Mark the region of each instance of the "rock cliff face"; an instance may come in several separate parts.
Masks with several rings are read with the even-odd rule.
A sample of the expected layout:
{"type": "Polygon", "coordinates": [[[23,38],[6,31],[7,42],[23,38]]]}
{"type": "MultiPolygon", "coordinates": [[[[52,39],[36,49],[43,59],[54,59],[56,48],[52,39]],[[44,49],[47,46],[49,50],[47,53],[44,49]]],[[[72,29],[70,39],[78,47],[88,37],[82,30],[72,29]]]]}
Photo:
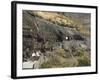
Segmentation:
{"type": "MultiPolygon", "coordinates": [[[[41,53],[40,59],[41,58],[42,55],[43,58],[43,61],[38,66],[38,68],[51,67],[59,67],[76,66],[80,66],[78,63],[74,65],[72,65],[72,64],[77,63],[73,61],[68,56],[68,54],[76,55],[75,56],[82,53],[82,55],[84,55],[89,59],[88,63],[89,61],[88,66],[90,63],[90,43],[90,14],[82,13],[67,13],[53,12],[49,12],[35,11],[23,10],[23,62],[32,60],[31,59],[31,56],[33,52],[40,51],[41,53]],[[47,61],[51,60],[51,56],[55,61],[57,57],[63,61],[64,62],[62,62],[57,59],[57,60],[59,64],[56,64],[48,65],[49,62],[47,61]],[[58,54],[63,54],[65,55],[66,53],[66,56],[61,57],[60,55],[59,57],[58,54]],[[80,51],[80,49],[83,50],[84,53],[77,51],[80,51]],[[59,53],[61,51],[56,52],[58,50],[60,50],[64,52],[59,53]],[[70,65],[69,63],[71,62],[73,63],[70,65]],[[61,65],[65,63],[67,64],[65,65],[61,65]],[[54,57],[55,55],[56,57],[56,58],[54,57]],[[46,66],[44,65],[45,63],[46,65],[46,66]],[[66,58],[67,57],[69,58],[66,58]]],[[[76,60],[81,59],[79,56],[76,60]]],[[[37,62],[39,63],[40,60],[37,62]]],[[[70,56],[72,55],[69,55],[70,56]]]]}

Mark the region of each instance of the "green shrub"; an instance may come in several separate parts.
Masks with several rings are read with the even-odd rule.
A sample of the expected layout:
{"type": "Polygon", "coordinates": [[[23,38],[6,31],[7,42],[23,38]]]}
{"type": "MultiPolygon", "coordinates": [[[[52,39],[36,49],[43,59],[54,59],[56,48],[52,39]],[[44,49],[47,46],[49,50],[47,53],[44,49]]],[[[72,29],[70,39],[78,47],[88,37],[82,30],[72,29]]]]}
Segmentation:
{"type": "Polygon", "coordinates": [[[59,67],[60,63],[61,64],[58,57],[49,57],[47,61],[42,63],[41,66],[41,68],[50,68],[55,67],[59,67]]]}
{"type": "Polygon", "coordinates": [[[78,64],[79,62],[78,66],[90,66],[90,61],[88,57],[84,56],[82,57],[79,59],[78,60],[78,64]]]}
{"type": "Polygon", "coordinates": [[[84,56],[85,52],[83,49],[78,49],[75,55],[75,56],[79,56],[80,57],[84,56]]]}
{"type": "Polygon", "coordinates": [[[60,56],[61,57],[67,57],[66,53],[64,49],[59,49],[55,50],[56,55],[60,56]]]}
{"type": "Polygon", "coordinates": [[[51,68],[52,66],[49,61],[42,63],[40,68],[51,68]]]}

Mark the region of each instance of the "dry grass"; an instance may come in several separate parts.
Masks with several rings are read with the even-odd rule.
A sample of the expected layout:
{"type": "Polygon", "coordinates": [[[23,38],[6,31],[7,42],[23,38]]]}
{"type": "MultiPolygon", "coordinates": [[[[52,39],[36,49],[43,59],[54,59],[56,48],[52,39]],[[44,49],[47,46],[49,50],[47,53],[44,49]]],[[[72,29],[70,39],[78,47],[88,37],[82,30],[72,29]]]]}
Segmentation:
{"type": "Polygon", "coordinates": [[[44,19],[48,20],[59,25],[61,25],[65,27],[69,27],[67,26],[72,27],[79,27],[79,25],[81,25],[78,21],[74,20],[73,21],[70,17],[64,16],[64,15],[53,12],[35,12],[35,15],[43,18],[44,19]]]}
{"type": "Polygon", "coordinates": [[[82,26],[82,22],[77,19],[74,19],[68,16],[65,16],[61,14],[59,14],[55,12],[44,12],[38,11],[40,12],[34,12],[35,15],[49,21],[58,25],[66,27],[74,28],[78,29],[78,31],[82,34],[86,36],[90,36],[90,32],[86,29],[86,26],[85,28],[83,24],[82,26]]]}

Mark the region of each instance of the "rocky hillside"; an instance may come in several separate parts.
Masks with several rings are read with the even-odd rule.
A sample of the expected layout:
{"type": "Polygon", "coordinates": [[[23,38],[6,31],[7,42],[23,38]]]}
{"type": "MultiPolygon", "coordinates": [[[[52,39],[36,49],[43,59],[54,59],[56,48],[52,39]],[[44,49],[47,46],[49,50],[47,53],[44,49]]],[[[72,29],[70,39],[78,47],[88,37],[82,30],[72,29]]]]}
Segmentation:
{"type": "MultiPolygon", "coordinates": [[[[69,13],[51,12],[33,11],[23,10],[23,62],[33,61],[31,62],[37,61],[37,63],[35,63],[35,66],[38,64],[38,65],[39,66],[34,68],[44,68],[59,67],[63,67],[80,66],[85,66],[90,65],[90,16],[89,14],[77,13],[69,13]],[[36,51],[40,51],[40,55],[42,56],[38,56],[32,57],[33,52],[38,52],[36,51]]],[[[23,67],[25,64],[24,62],[24,64],[23,67]]]]}

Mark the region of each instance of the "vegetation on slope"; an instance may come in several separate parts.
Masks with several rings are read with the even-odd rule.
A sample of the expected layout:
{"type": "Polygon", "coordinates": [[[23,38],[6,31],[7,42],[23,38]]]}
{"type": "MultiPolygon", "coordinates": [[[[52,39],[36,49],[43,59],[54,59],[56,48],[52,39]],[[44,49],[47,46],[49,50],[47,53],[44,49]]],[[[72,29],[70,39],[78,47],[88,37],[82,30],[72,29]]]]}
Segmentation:
{"type": "MultiPolygon", "coordinates": [[[[52,56],[47,57],[48,60],[42,63],[40,67],[41,68],[56,68],[65,67],[69,67],[82,66],[90,66],[90,60],[89,55],[88,57],[85,51],[81,49],[78,51],[77,51],[75,56],[74,56],[78,63],[76,63],[76,61],[72,59],[72,57],[71,56],[67,56],[66,53],[67,52],[63,49],[58,49],[56,50],[55,50],[52,56]]],[[[74,53],[73,51],[72,54],[74,53]]]]}
{"type": "MultiPolygon", "coordinates": [[[[51,12],[44,12],[38,11],[34,12],[30,11],[24,11],[28,14],[24,14],[23,21],[23,41],[24,49],[23,47],[24,58],[28,60],[34,51],[40,50],[42,55],[47,59],[42,61],[44,62],[40,65],[40,68],[57,68],[68,67],[85,66],[89,66],[90,64],[90,56],[87,55],[87,54],[91,55],[88,53],[91,51],[87,51],[85,50],[89,48],[90,48],[90,46],[87,48],[86,40],[87,37],[90,38],[90,31],[86,29],[87,28],[83,26],[80,21],[73,19],[72,19],[68,16],[63,15],[63,13],[51,12]],[[72,41],[73,34],[74,36],[75,34],[78,38],[80,37],[76,35],[80,35],[81,38],[82,36],[83,34],[85,38],[85,39],[81,40],[81,39],[79,41],[74,38],[72,41]],[[66,38],[66,36],[71,39],[65,41],[66,45],[65,46],[69,48],[68,49],[64,48],[64,47],[63,41],[66,40],[61,37],[64,35],[64,38],[66,38]],[[63,48],[59,48],[59,43],[63,45],[63,48]],[[36,28],[36,23],[38,23],[37,26],[40,31],[39,32],[36,28]],[[81,48],[84,47],[84,44],[86,49],[84,49],[81,48]],[[48,55],[48,51],[50,52],[49,57],[48,55]],[[73,55],[75,59],[72,58],[72,54],[73,55]],[[57,39],[61,39],[62,38],[62,40],[60,41],[57,39]],[[66,34],[64,31],[64,30],[66,30],[66,34]],[[68,31],[69,33],[68,35],[67,33],[68,31]],[[75,60],[76,58],[76,62],[75,60]],[[70,42],[71,41],[73,42],[70,42]]],[[[24,59],[23,61],[25,61],[24,59]]]]}
{"type": "Polygon", "coordinates": [[[77,30],[82,34],[86,36],[90,36],[90,33],[87,29],[87,27],[84,27],[87,25],[84,26],[82,21],[79,20],[71,17],[69,16],[65,16],[63,13],[51,12],[37,11],[38,12],[29,11],[29,13],[35,16],[42,18],[51,22],[58,25],[71,28],[75,28],[77,30]]]}

